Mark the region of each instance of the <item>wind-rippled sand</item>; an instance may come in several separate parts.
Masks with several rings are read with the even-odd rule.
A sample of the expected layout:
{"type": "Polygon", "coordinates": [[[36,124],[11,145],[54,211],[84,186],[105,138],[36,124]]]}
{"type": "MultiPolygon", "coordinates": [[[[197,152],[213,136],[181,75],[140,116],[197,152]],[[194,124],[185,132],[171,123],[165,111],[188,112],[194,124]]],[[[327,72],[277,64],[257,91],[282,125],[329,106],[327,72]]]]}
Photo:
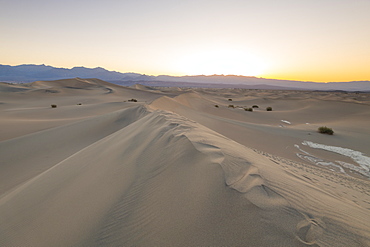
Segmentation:
{"type": "Polygon", "coordinates": [[[370,155],[369,142],[370,94],[330,92],[271,91],[265,90],[152,88],[139,85],[133,88],[122,87],[95,79],[75,79],[19,85],[0,84],[0,246],[370,246],[370,185],[366,160],[370,155]],[[333,127],[334,136],[323,135],[316,132],[319,126],[333,127]],[[357,152],[362,155],[360,159],[353,158],[350,151],[357,152]],[[243,109],[257,105],[252,113],[243,109]],[[264,109],[270,106],[274,110],[269,112],[264,109]],[[139,102],[128,102],[135,98],[139,102]]]}

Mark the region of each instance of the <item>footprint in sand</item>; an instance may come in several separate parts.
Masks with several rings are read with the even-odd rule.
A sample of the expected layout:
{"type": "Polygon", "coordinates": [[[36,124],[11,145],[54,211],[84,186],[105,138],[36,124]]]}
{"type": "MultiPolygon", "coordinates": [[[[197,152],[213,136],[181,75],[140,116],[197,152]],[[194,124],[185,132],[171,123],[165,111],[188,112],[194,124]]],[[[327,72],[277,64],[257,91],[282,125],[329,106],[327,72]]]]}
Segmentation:
{"type": "Polygon", "coordinates": [[[297,236],[300,241],[304,243],[312,246],[316,246],[317,241],[324,232],[324,230],[326,227],[324,222],[319,219],[317,219],[310,217],[305,217],[307,218],[301,221],[297,224],[297,236]]]}

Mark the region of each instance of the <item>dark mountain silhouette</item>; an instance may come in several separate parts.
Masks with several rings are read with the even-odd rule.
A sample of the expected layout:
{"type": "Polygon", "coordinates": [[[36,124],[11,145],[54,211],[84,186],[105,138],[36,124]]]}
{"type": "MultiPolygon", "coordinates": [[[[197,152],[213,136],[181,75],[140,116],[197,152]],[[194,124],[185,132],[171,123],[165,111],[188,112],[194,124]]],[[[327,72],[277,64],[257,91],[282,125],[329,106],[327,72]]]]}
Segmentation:
{"type": "Polygon", "coordinates": [[[306,90],[326,90],[331,91],[335,90],[350,91],[370,91],[370,81],[337,82],[321,83],[296,81],[269,79],[245,76],[227,75],[215,75],[207,76],[203,75],[193,76],[170,76],[166,75],[154,76],[149,76],[144,74],[134,73],[122,73],[114,71],[110,71],[99,67],[95,68],[75,67],[71,69],[59,68],[43,65],[26,64],[26,65],[11,66],[7,65],[0,65],[0,82],[22,83],[44,80],[54,80],[79,77],[82,78],[96,78],[121,85],[130,86],[138,83],[149,86],[202,87],[233,88],[264,89],[283,89],[306,90]]]}
{"type": "Polygon", "coordinates": [[[117,80],[122,78],[124,74],[117,72],[113,71],[109,71],[105,69],[100,67],[96,68],[75,67],[71,69],[61,68],[56,68],[51,66],[41,65],[36,65],[28,64],[26,65],[11,66],[7,65],[0,65],[0,80],[10,82],[30,82],[40,80],[54,80],[59,79],[80,77],[97,78],[105,80],[117,80]]]}

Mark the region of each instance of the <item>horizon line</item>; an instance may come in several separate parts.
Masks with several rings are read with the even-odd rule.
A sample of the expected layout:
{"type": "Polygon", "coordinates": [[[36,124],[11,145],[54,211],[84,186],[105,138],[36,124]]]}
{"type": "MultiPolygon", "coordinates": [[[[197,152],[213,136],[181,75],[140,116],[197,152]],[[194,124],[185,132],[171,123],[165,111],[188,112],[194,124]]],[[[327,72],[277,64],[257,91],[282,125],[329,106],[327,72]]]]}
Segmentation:
{"type": "Polygon", "coordinates": [[[45,63],[40,64],[24,63],[26,64],[10,65],[0,64],[1,65],[9,66],[13,67],[25,65],[31,65],[40,66],[51,67],[59,69],[71,69],[76,68],[97,69],[103,69],[109,72],[114,72],[123,74],[127,74],[130,73],[143,75],[148,76],[153,76],[157,77],[161,76],[182,77],[192,77],[203,76],[207,77],[216,76],[221,76],[225,77],[230,76],[240,77],[244,77],[260,79],[274,80],[287,81],[303,82],[322,83],[331,83],[352,82],[370,82],[370,79],[359,80],[341,81],[312,81],[308,80],[286,79],[266,77],[246,75],[226,74],[196,74],[192,75],[186,74],[180,75],[176,74],[149,74],[131,71],[127,72],[118,71],[114,70],[110,70],[100,66],[94,67],[86,67],[82,65],[70,67],[56,67],[52,65],[44,64],[45,63]]]}

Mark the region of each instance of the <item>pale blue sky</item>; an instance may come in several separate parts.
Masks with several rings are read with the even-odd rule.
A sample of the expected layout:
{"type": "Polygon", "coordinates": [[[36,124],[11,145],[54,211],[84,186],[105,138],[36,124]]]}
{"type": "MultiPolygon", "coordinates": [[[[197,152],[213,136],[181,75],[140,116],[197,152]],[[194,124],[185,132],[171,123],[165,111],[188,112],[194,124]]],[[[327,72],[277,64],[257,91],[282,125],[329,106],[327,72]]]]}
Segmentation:
{"type": "Polygon", "coordinates": [[[170,74],[174,75],[193,74],[231,74],[252,75],[273,78],[321,81],[370,80],[370,0],[317,0],[303,1],[283,0],[241,1],[237,0],[221,1],[172,1],[168,0],[152,1],[137,0],[133,1],[100,1],[70,0],[64,1],[44,0],[0,0],[0,30],[1,36],[0,63],[14,65],[26,63],[46,64],[58,67],[71,67],[75,66],[98,67],[125,72],[135,72],[149,74],[170,74]]]}

